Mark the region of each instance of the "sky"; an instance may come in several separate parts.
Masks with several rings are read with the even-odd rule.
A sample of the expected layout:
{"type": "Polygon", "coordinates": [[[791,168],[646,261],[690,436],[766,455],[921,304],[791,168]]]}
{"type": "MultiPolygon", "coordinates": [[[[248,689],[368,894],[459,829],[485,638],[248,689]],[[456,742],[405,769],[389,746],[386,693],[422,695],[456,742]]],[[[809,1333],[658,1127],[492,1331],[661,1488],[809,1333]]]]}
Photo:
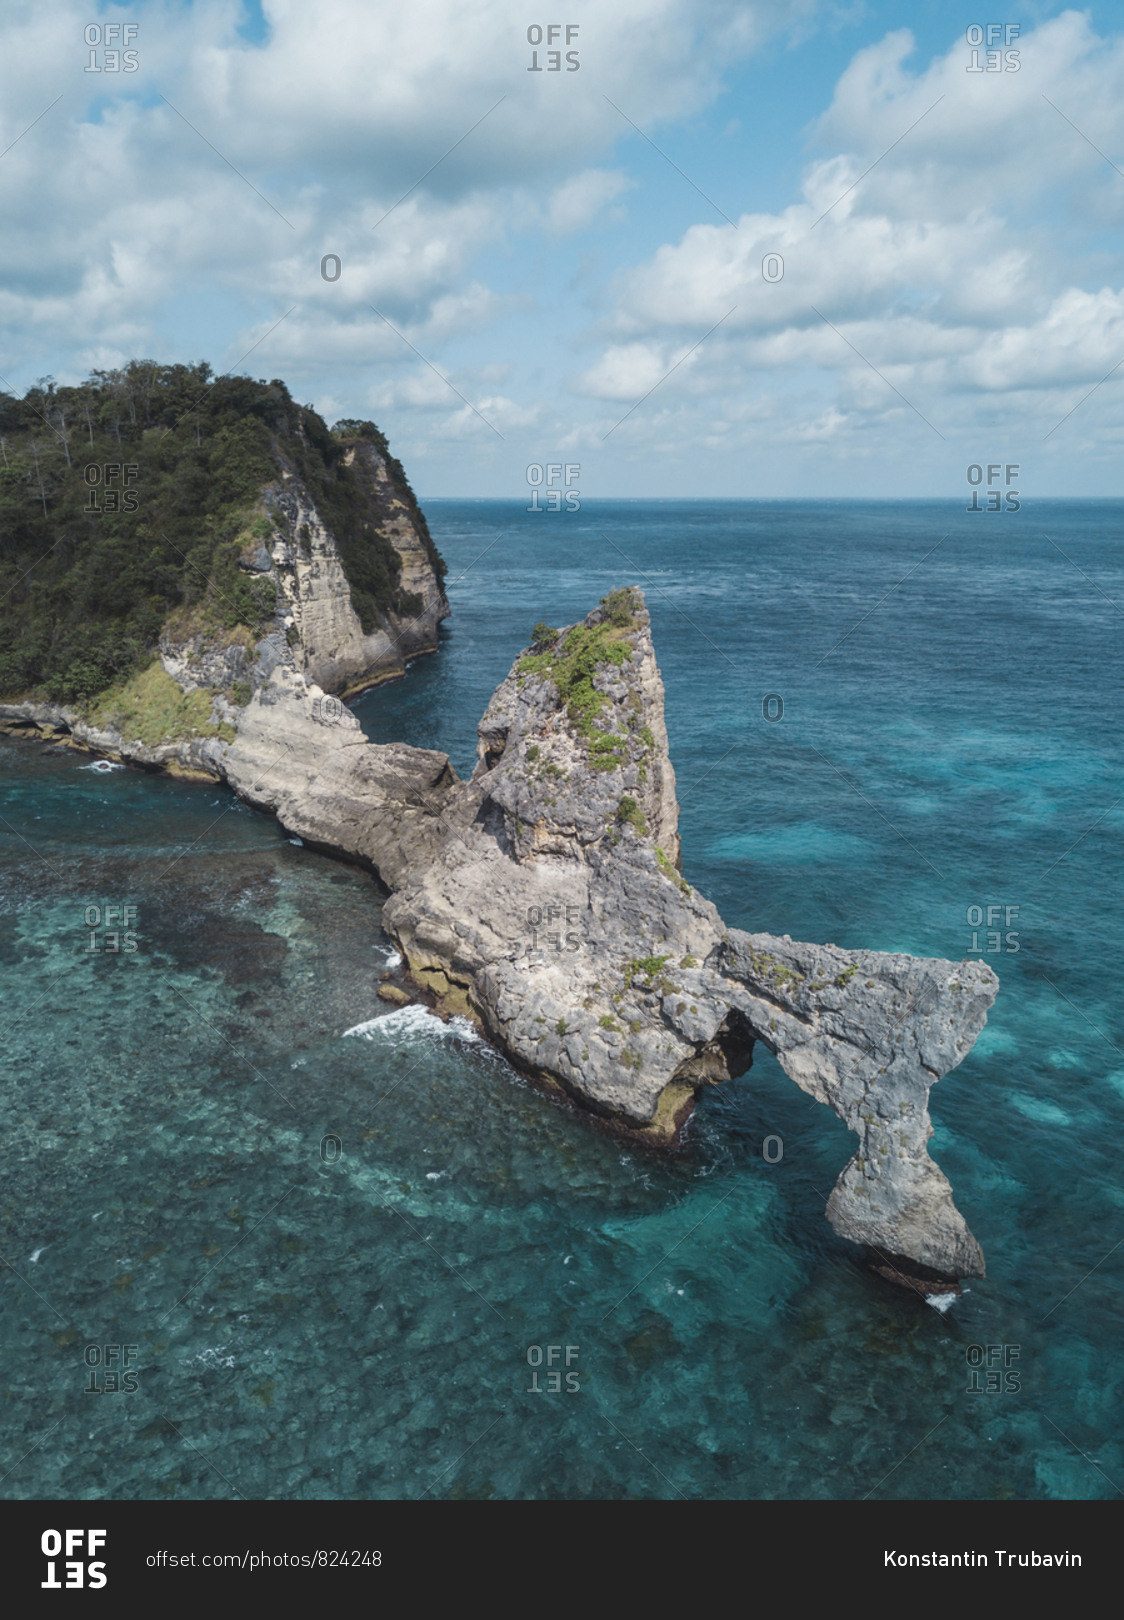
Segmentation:
{"type": "Polygon", "coordinates": [[[805,0],[607,0],[543,10],[538,0],[208,0],[112,5],[4,0],[0,27],[0,386],[17,393],[45,375],[65,384],[136,357],[195,363],[285,383],[327,418],[370,417],[384,430],[420,496],[524,498],[536,477],[588,497],[946,497],[968,492],[970,468],[1011,467],[1025,496],[1121,496],[1124,383],[1124,5],[1024,5],[991,15],[956,4],[805,0]]]}

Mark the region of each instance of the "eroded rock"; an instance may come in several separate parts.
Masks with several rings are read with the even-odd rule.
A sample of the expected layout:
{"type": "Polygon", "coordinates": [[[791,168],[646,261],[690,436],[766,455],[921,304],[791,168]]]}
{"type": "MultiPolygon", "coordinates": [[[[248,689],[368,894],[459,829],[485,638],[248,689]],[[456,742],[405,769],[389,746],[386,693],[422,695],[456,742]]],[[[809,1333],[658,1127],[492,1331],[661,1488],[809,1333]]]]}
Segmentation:
{"type": "MultiPolygon", "coordinates": [[[[988,966],[818,945],[726,928],[716,909],[681,876],[675,783],[664,725],[663,690],[640,592],[613,592],[581,624],[556,631],[542,626],[494,695],[479,725],[478,765],[468,782],[458,779],[444,753],[368,742],[354,716],[313,679],[308,653],[295,656],[281,633],[257,646],[252,699],[238,711],[235,741],[208,746],[207,760],[247,801],[273,812],[308,845],[366,863],[390,889],[383,919],[413,979],[444,1013],[469,1015],[521,1070],[637,1139],[660,1145],[677,1143],[700,1088],[746,1072],[760,1040],[804,1091],[835,1110],[859,1141],[825,1203],[834,1230],[866,1248],[882,1274],[925,1293],[947,1292],[963,1276],[983,1275],[984,1259],[930,1153],[929,1088],[964,1059],[984,1024],[999,983],[988,966]]],[[[66,717],[27,709],[10,723],[47,728],[66,717]]],[[[348,673],[326,655],[325,680],[345,683],[348,673]]]]}
{"type": "Polygon", "coordinates": [[[417,979],[451,1009],[470,1011],[519,1066],[645,1140],[675,1142],[702,1086],[745,1072],[761,1040],[800,1087],[835,1110],[860,1141],[827,1200],[828,1219],[840,1235],[866,1246],[883,1270],[923,1292],[945,1290],[959,1276],[983,1274],[983,1258],[929,1152],[929,1088],[966,1056],[982,1027],[999,983],[989,967],[803,943],[726,929],[714,906],[686,883],[679,872],[676,798],[663,721],[663,693],[640,595],[600,607],[581,625],[527,649],[493,698],[480,724],[479,763],[471,781],[454,789],[443,817],[444,842],[436,858],[411,871],[388,903],[384,918],[417,979]]]}

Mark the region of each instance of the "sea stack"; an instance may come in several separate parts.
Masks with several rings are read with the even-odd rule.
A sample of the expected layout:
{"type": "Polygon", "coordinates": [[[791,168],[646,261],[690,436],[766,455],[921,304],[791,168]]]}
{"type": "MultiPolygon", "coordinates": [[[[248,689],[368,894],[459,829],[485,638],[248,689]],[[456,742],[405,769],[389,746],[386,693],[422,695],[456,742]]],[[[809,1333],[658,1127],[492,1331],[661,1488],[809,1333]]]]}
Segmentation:
{"type": "Polygon", "coordinates": [[[489,703],[478,729],[478,763],[470,780],[459,781],[444,753],[367,743],[349,711],[322,725],[323,694],[294,669],[274,668],[257,691],[223,760],[228,781],[249,800],[273,811],[309,844],[365,862],[390,889],[383,920],[417,985],[441,1013],[469,1015],[521,1071],[635,1140],[669,1148],[679,1142],[701,1088],[746,1072],[761,1041],[802,1089],[833,1108],[860,1140],[826,1202],[827,1219],[889,1279],[924,1294],[945,1294],[984,1270],[983,1254],[957,1209],[947,1180],[928,1155],[930,1087],[965,1058],[985,1022],[999,982],[986,965],[805,943],[727,928],[715,908],[681,876],[674,774],[668,754],[662,688],[642,594],[614,591],[579,624],[562,629],[541,626],[489,703]]]}
{"type": "MultiPolygon", "coordinates": [[[[243,702],[228,708],[232,735],[182,739],[156,748],[130,737],[126,717],[112,734],[96,731],[63,706],[8,705],[1,711],[10,729],[67,731],[114,757],[218,776],[313,848],[358,861],[376,873],[389,892],[382,915],[415,987],[439,1013],[467,1015],[523,1073],[634,1140],[666,1149],[678,1145],[702,1087],[744,1074],[760,1041],[802,1089],[834,1109],[860,1141],[826,1201],[827,1220],[887,1278],[928,1296],[957,1290],[961,1277],[984,1275],[984,1259],[929,1152],[929,1088],[967,1055],[985,1022],[999,983],[988,966],[806,943],[726,927],[716,908],[682,877],[675,784],[664,721],[664,696],[643,595],[633,588],[611,592],[581,623],[559,629],[539,624],[479,721],[477,768],[461,781],[443,752],[371,743],[338,695],[401,665],[401,627],[379,626],[387,645],[358,635],[334,568],[335,540],[302,505],[295,478],[272,491],[278,517],[259,563],[276,580],[279,624],[238,656],[243,702]]],[[[186,690],[216,679],[203,649],[160,648],[164,670],[186,690]]],[[[432,644],[445,604],[438,575],[426,575],[418,557],[419,649],[432,644]]]]}

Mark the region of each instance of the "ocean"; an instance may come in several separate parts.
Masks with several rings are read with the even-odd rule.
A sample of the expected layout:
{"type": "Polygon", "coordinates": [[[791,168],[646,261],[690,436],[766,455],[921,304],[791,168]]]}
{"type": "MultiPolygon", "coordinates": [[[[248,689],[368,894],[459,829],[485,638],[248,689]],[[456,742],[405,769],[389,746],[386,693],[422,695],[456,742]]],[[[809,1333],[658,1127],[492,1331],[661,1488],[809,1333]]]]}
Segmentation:
{"type": "Polygon", "coordinates": [[[390,954],[373,877],[307,850],[223,788],[93,765],[85,756],[0,738],[0,1004],[3,1164],[0,1218],[0,1497],[361,1499],[1112,1498],[1124,1493],[1124,1016],[1119,989],[1122,952],[1124,501],[1026,502],[1018,513],[966,512],[966,501],[582,501],[577,511],[527,511],[531,501],[423,501],[450,575],[441,650],[355,704],[368,736],[446,750],[462,775],[475,763],[475,723],[536,622],[572,623],[612,587],[639,584],[651,611],[679,792],[684,872],[733,926],[858,947],[989,961],[1002,986],[985,1030],[965,1062],[934,1087],[932,1150],[987,1258],[988,1272],[943,1311],[871,1277],[825,1223],[824,1202],[855,1140],[760,1051],[748,1074],[703,1096],[681,1153],[665,1157],[615,1140],[527,1085],[466,1023],[443,1024],[415,1006],[390,1012],[375,994],[390,954]]]}

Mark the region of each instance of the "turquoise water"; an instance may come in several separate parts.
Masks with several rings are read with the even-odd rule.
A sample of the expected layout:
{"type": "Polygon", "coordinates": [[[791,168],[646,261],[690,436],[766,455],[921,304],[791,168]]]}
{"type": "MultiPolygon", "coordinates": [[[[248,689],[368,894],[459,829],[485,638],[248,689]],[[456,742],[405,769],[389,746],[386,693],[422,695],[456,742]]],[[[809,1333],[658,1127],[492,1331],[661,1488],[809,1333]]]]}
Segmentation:
{"type": "Polygon", "coordinates": [[[619,1145],[532,1091],[471,1032],[412,1011],[387,1015],[375,992],[389,953],[372,878],[307,851],[222,789],[163,780],[0,738],[0,1029],[3,1033],[0,1496],[193,1498],[1115,1497],[1124,1487],[1122,1368],[1124,1026],[1119,993],[1124,762],[1120,723],[1123,503],[1039,503],[1011,516],[965,514],[957,503],[588,503],[572,514],[527,514],[522,503],[437,501],[426,509],[451,573],[442,651],[356,705],[369,735],[446,749],[461,772],[472,768],[476,720],[535,621],[571,622],[614,585],[641,583],[651,608],[681,801],[685,872],[734,925],[849,945],[989,960],[1002,990],[977,1048],[933,1093],[934,1148],[990,1267],[945,1314],[868,1276],[823,1220],[823,1200],[851,1151],[850,1133],[761,1056],[747,1076],[705,1096],[682,1154],[666,1159],[619,1145]],[[105,908],[134,908],[126,930],[105,908]]]}

